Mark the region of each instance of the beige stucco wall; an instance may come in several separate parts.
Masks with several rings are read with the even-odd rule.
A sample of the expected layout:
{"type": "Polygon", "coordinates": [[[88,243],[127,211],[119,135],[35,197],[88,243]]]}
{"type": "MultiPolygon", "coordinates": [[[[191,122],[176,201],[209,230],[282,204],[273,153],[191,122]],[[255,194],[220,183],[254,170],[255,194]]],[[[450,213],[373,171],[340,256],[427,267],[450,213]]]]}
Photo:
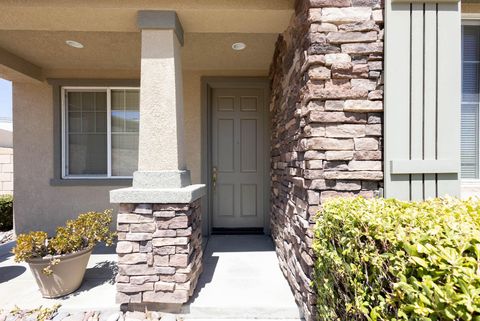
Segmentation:
{"type": "Polygon", "coordinates": [[[52,88],[47,84],[13,83],[13,96],[14,142],[15,148],[14,161],[16,173],[14,180],[15,189],[14,212],[15,228],[17,233],[40,229],[50,233],[54,232],[56,226],[64,224],[65,220],[75,217],[78,213],[90,210],[101,210],[114,207],[109,203],[108,192],[113,187],[59,186],[51,186],[49,181],[53,176],[53,115],[52,88]]]}
{"type": "Polygon", "coordinates": [[[200,85],[200,74],[192,72],[185,72],[183,76],[184,98],[185,148],[185,155],[187,162],[187,167],[191,172],[192,183],[196,184],[201,182],[201,126],[200,85]]]}
{"type": "MultiPolygon", "coordinates": [[[[49,181],[53,176],[53,112],[52,87],[45,83],[13,83],[13,96],[14,142],[15,150],[14,161],[16,174],[14,178],[15,192],[15,227],[17,233],[32,230],[41,229],[52,233],[56,226],[63,224],[66,220],[74,217],[79,213],[90,210],[100,210],[116,207],[109,203],[109,191],[120,186],[51,186],[49,181]]],[[[185,130],[185,151],[187,162],[187,168],[191,170],[192,183],[201,183],[201,125],[201,76],[265,76],[267,71],[245,71],[183,71],[185,130]]]]}
{"type": "Polygon", "coordinates": [[[140,103],[141,108],[139,141],[143,143],[139,144],[139,154],[138,171],[179,170],[184,170],[186,167],[183,124],[183,91],[182,72],[180,55],[181,45],[174,30],[142,30],[141,88],[140,103]],[[161,132],[158,129],[158,124],[163,124],[161,132]]]}
{"type": "Polygon", "coordinates": [[[462,13],[480,13],[480,3],[462,3],[462,13]]]}

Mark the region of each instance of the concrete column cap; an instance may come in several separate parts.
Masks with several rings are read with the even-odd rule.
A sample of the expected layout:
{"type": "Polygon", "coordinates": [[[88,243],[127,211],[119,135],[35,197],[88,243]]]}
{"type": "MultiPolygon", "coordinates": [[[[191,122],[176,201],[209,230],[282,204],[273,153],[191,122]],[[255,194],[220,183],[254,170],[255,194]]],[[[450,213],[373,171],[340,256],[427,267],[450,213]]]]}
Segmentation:
{"type": "Polygon", "coordinates": [[[134,188],[128,188],[118,189],[110,191],[110,203],[145,203],[168,204],[185,204],[190,203],[200,198],[206,194],[206,186],[202,184],[197,184],[179,188],[148,189],[134,188]]]}
{"type": "Polygon", "coordinates": [[[163,171],[138,171],[134,172],[133,177],[133,187],[136,188],[156,189],[161,188],[178,188],[185,187],[191,185],[190,170],[165,170],[163,171]]]}
{"type": "Polygon", "coordinates": [[[144,10],[138,11],[137,20],[137,26],[141,29],[149,29],[170,30],[174,30],[180,44],[183,46],[184,42],[184,33],[182,25],[180,21],[176,12],[167,10],[144,10]]]}

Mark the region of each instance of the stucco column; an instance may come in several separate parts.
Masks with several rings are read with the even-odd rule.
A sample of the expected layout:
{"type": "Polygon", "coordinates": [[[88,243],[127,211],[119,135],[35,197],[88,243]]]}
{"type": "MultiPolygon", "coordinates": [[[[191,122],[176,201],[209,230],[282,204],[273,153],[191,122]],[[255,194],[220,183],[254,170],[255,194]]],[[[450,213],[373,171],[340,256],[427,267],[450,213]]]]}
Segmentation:
{"type": "Polygon", "coordinates": [[[132,187],[110,191],[110,202],[120,203],[117,224],[118,239],[117,248],[119,272],[117,279],[117,304],[148,304],[152,303],[180,305],[188,301],[194,290],[202,269],[202,244],[200,199],[205,193],[205,185],[192,185],[189,172],[186,167],[184,151],[183,101],[180,52],[183,41],[183,31],[176,13],[172,11],[140,11],[138,15],[138,25],[141,30],[142,43],[141,66],[139,154],[138,169],[134,174],[132,187]]]}
{"type": "Polygon", "coordinates": [[[141,31],[141,73],[140,104],[139,151],[138,169],[133,176],[133,188],[115,190],[110,193],[112,203],[188,203],[205,194],[205,185],[191,185],[190,173],[186,167],[184,148],[183,91],[181,60],[180,52],[183,44],[183,29],[175,11],[155,11],[139,11],[137,23],[141,31]]]}
{"type": "Polygon", "coordinates": [[[140,106],[139,149],[138,171],[134,173],[133,187],[142,188],[178,188],[190,185],[190,174],[186,167],[184,148],[183,89],[181,58],[180,54],[183,43],[183,30],[177,15],[174,11],[139,11],[137,24],[141,31],[141,73],[140,106]]]}
{"type": "Polygon", "coordinates": [[[182,79],[180,49],[181,44],[174,31],[175,30],[147,29],[141,31],[142,36],[141,61],[140,115],[139,142],[139,150],[138,171],[145,171],[182,170],[186,168],[184,153],[183,99],[182,88],[182,79]]]}

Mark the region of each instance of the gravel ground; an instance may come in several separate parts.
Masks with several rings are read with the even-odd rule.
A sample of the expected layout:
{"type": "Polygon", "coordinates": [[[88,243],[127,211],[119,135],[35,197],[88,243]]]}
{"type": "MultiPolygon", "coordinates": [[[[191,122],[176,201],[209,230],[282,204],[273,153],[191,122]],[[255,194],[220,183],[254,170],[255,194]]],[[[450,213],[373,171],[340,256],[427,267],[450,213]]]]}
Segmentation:
{"type": "Polygon", "coordinates": [[[145,312],[125,312],[127,313],[111,311],[107,312],[98,311],[76,312],[69,313],[57,309],[59,307],[47,308],[43,308],[42,307],[32,310],[24,310],[18,309],[8,312],[2,312],[0,309],[0,321],[184,321],[181,317],[175,315],[149,311],[145,312]]]}
{"type": "MultiPolygon", "coordinates": [[[[51,308],[40,307],[33,310],[22,310],[18,308],[12,311],[8,312],[0,310],[0,321],[252,321],[252,319],[191,319],[185,316],[166,313],[149,311],[145,312],[136,312],[105,311],[69,312],[59,310],[59,306],[55,306],[51,308]]],[[[255,319],[255,321],[300,321],[300,319],[255,319]]]]}
{"type": "Polygon", "coordinates": [[[0,244],[3,244],[11,241],[15,239],[15,236],[13,230],[9,230],[11,231],[0,231],[0,244]]]}

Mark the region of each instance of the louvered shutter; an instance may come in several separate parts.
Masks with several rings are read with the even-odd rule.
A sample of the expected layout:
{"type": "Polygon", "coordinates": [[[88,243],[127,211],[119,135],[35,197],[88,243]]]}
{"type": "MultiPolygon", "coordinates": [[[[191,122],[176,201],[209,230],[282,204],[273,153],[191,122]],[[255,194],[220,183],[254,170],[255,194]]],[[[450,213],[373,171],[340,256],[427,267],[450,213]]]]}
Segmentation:
{"type": "Polygon", "coordinates": [[[421,2],[414,1],[386,0],[385,37],[385,196],[408,200],[417,200],[446,195],[460,195],[460,110],[461,76],[461,32],[460,3],[442,0],[421,2]]]}

